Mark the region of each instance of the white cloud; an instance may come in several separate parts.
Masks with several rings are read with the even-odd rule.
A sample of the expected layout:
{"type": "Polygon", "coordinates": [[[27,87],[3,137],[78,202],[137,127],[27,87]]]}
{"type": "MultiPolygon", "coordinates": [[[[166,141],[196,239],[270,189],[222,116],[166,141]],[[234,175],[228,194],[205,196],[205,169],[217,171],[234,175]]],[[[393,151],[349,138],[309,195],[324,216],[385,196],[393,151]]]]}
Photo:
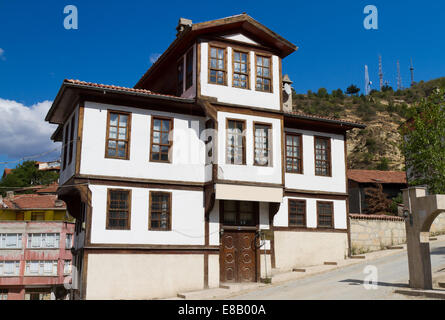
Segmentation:
{"type": "Polygon", "coordinates": [[[158,53],[154,53],[150,55],[149,59],[152,64],[156,62],[157,60],[157,59],[162,55],[158,53]]]}
{"type": "Polygon", "coordinates": [[[6,57],[4,55],[4,51],[5,53],[4,49],[0,48],[0,60],[6,60],[6,57]]]}
{"type": "Polygon", "coordinates": [[[11,159],[20,159],[20,158],[52,151],[52,152],[42,157],[33,160],[41,160],[56,159],[60,157],[60,143],[55,143],[50,140],[50,136],[56,130],[56,125],[49,124],[44,119],[52,103],[51,101],[44,101],[28,107],[18,102],[0,98],[0,114],[2,115],[0,129],[0,154],[6,156],[11,159]]]}

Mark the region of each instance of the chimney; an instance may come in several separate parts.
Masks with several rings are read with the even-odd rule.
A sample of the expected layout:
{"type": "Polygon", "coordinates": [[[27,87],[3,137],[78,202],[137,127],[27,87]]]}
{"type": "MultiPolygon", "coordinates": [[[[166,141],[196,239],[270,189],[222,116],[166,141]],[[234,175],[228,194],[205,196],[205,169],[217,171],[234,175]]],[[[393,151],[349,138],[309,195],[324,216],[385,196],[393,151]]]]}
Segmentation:
{"type": "Polygon", "coordinates": [[[11,201],[14,197],[14,191],[7,191],[6,193],[6,197],[7,199],[11,199],[11,201]]]}
{"type": "Polygon", "coordinates": [[[291,84],[293,83],[290,79],[288,75],[287,74],[282,78],[283,92],[283,111],[286,112],[291,112],[293,111],[292,100],[292,88],[291,84]]]}
{"type": "Polygon", "coordinates": [[[180,18],[178,22],[178,24],[176,28],[177,32],[176,37],[178,37],[181,33],[190,28],[191,28],[192,24],[192,20],[184,18],[180,18]]]}

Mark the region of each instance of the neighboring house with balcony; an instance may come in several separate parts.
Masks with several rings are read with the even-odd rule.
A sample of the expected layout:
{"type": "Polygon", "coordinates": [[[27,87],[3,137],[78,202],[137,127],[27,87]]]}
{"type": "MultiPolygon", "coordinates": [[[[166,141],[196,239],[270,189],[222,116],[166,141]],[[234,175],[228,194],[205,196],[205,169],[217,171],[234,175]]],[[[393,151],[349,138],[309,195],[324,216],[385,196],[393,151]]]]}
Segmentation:
{"type": "Polygon", "coordinates": [[[10,192],[6,198],[0,198],[0,300],[48,300],[68,298],[68,292],[64,288],[64,283],[70,281],[72,258],[71,250],[73,240],[74,226],[73,220],[67,215],[66,206],[62,201],[58,200],[56,195],[44,195],[34,194],[14,195],[10,192]]]}
{"type": "Polygon", "coordinates": [[[362,124],[292,112],[291,80],[282,76],[282,59],[297,50],[296,46],[245,14],[196,24],[180,18],[177,37],[132,89],[75,80],[65,80],[46,117],[47,122],[59,124],[51,139],[63,142],[60,178],[58,194],[76,220],[73,263],[77,271],[73,273],[74,299],[143,299],[173,296],[181,291],[217,287],[224,282],[256,282],[273,268],[282,270],[340,260],[348,254],[348,200],[346,170],[346,131],[355,128],[365,128],[362,124]]]}

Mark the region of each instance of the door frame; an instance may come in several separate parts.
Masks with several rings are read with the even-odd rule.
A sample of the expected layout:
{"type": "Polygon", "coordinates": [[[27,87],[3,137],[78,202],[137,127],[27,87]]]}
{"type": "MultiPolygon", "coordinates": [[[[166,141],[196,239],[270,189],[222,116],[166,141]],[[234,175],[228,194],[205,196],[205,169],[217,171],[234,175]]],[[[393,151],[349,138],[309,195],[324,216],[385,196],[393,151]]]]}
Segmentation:
{"type": "MultiPolygon", "coordinates": [[[[224,201],[235,201],[240,202],[240,200],[228,200],[218,199],[219,205],[219,216],[220,232],[229,231],[251,231],[255,233],[259,231],[259,219],[260,221],[259,213],[259,202],[254,202],[254,212],[255,226],[234,226],[224,225],[224,201]]],[[[261,276],[260,267],[260,257],[259,238],[256,238],[256,244],[254,253],[255,255],[255,282],[260,282],[260,274],[261,276]]],[[[224,264],[223,257],[224,249],[223,251],[222,235],[220,234],[219,262],[220,272],[220,283],[223,282],[224,276],[223,268],[224,264]]]]}

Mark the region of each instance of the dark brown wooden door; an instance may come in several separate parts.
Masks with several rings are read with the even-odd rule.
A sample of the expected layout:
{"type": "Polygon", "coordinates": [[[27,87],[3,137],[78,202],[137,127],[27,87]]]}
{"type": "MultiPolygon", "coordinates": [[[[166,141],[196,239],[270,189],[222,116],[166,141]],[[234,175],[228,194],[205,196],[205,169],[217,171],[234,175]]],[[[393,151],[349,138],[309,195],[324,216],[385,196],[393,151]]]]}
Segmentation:
{"type": "Polygon", "coordinates": [[[221,282],[256,282],[256,248],[254,243],[256,240],[254,231],[224,231],[221,241],[222,241],[221,282]]]}

